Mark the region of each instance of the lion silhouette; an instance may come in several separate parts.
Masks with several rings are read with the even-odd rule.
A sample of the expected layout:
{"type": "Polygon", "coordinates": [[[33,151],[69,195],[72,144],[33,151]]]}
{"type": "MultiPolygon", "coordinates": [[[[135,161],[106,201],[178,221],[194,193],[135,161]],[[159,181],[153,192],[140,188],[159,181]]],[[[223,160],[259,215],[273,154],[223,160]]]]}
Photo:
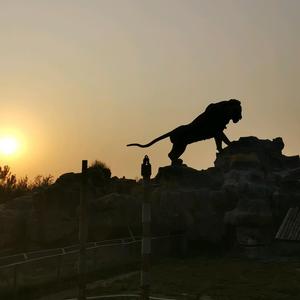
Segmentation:
{"type": "Polygon", "coordinates": [[[173,143],[173,147],[168,155],[173,165],[182,164],[182,160],[179,158],[184,152],[188,144],[211,138],[215,138],[216,148],[220,153],[222,150],[222,141],[228,146],[231,142],[223,132],[230,120],[236,123],[242,119],[242,112],[241,101],[234,99],[227,100],[208,105],[204,112],[201,114],[189,124],[180,126],[169,132],[155,139],[147,144],[132,143],[127,145],[128,146],[148,147],[161,140],[170,137],[171,142],[173,143]]]}

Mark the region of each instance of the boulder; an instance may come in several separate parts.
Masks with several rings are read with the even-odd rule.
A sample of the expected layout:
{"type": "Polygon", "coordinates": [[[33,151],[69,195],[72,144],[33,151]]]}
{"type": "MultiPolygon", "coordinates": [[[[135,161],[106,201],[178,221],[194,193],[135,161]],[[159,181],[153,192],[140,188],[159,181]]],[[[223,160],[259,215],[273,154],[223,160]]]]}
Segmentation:
{"type": "Polygon", "coordinates": [[[207,188],[218,189],[222,185],[223,181],[223,173],[218,170],[214,168],[210,168],[207,170],[202,170],[200,171],[187,166],[186,165],[178,166],[170,166],[160,167],[156,176],[154,179],[155,183],[156,183],[176,189],[179,185],[186,188],[193,187],[201,188],[202,187],[207,188]]]}
{"type": "Polygon", "coordinates": [[[30,217],[32,210],[32,205],[33,203],[31,195],[19,197],[0,205],[0,237],[1,235],[0,244],[0,249],[11,248],[15,249],[15,250],[24,248],[28,242],[27,238],[28,236],[30,217]]]}
{"type": "Polygon", "coordinates": [[[233,207],[231,200],[227,198],[227,193],[220,191],[217,192],[202,188],[198,189],[182,189],[176,191],[164,188],[159,188],[152,196],[152,230],[154,235],[163,235],[179,233],[186,233],[189,240],[204,240],[212,242],[219,242],[224,237],[225,229],[223,219],[225,211],[233,207]]]}
{"type": "Polygon", "coordinates": [[[288,157],[282,154],[282,152],[284,145],[282,138],[278,137],[272,140],[262,140],[255,137],[241,137],[238,141],[234,141],[231,145],[226,148],[219,154],[217,156],[215,163],[215,167],[219,168],[225,171],[235,168],[260,168],[266,172],[270,171],[286,169],[291,167],[295,168],[300,166],[300,161],[299,156],[288,157]]]}
{"type": "Polygon", "coordinates": [[[132,235],[141,235],[141,201],[136,197],[129,195],[114,193],[112,193],[101,197],[91,200],[89,207],[89,240],[98,241],[108,239],[126,237],[132,235]]]}

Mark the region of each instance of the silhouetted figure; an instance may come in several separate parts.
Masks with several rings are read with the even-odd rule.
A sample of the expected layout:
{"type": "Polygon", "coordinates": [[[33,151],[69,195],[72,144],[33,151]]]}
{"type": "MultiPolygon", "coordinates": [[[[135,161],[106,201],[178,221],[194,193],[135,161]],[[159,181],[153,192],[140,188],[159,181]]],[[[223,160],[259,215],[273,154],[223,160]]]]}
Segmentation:
{"type": "Polygon", "coordinates": [[[148,147],[165,138],[170,137],[171,142],[173,143],[173,147],[168,155],[172,162],[172,165],[177,164],[182,164],[182,160],[178,158],[184,153],[187,145],[199,141],[211,138],[215,139],[217,149],[220,153],[222,150],[222,141],[227,145],[231,143],[224,133],[223,131],[231,120],[235,123],[242,119],[242,109],[240,101],[235,99],[229,99],[231,100],[209,104],[205,111],[189,124],[180,126],[173,130],[155,139],[149,143],[144,145],[136,143],[129,144],[126,146],[136,146],[144,148],[148,147]]]}

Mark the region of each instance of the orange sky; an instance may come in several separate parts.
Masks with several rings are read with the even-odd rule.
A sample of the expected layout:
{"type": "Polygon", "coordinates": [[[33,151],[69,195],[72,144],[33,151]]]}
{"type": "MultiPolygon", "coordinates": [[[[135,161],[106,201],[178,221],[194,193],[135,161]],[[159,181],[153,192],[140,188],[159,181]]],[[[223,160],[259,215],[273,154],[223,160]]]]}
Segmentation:
{"type": "MultiPolygon", "coordinates": [[[[282,136],[286,145],[284,152],[289,155],[299,154],[300,144],[300,98],[299,94],[300,62],[299,16],[300,0],[256,0],[198,1],[157,0],[57,1],[0,1],[0,34],[1,38],[0,63],[0,136],[7,134],[17,136],[22,145],[22,151],[11,157],[0,156],[0,165],[9,164],[15,173],[32,177],[38,174],[57,176],[65,172],[80,171],[81,159],[102,160],[111,168],[113,175],[133,178],[140,175],[140,163],[145,154],[149,154],[155,174],[158,167],[169,164],[167,155],[172,145],[166,140],[146,149],[124,147],[129,142],[147,142],[179,125],[190,122],[211,102],[232,98],[241,99],[243,108],[243,120],[237,124],[229,124],[226,134],[231,139],[237,139],[241,136],[255,135],[261,138],[272,138],[282,136]]],[[[216,154],[213,139],[189,146],[182,158],[188,165],[200,169],[212,166],[216,154]]]]}

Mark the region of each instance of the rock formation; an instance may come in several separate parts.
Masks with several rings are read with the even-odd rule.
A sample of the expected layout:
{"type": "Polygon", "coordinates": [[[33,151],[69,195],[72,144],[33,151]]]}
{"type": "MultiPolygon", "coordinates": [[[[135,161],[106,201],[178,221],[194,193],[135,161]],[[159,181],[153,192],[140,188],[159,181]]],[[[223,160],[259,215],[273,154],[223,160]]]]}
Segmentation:
{"type": "MultiPolygon", "coordinates": [[[[230,239],[241,245],[266,245],[270,244],[288,208],[292,206],[300,206],[300,163],[299,156],[288,157],[282,154],[284,145],[282,139],[262,140],[255,137],[242,137],[217,155],[214,167],[201,171],[185,166],[168,166],[160,168],[157,175],[151,181],[152,217],[152,231],[154,235],[160,235],[178,233],[186,233],[189,240],[221,243],[230,239]]],[[[0,206],[0,226],[1,234],[0,249],[17,249],[27,250],[35,248],[69,245],[78,241],[78,214],[80,183],[80,174],[69,173],[61,176],[49,188],[32,195],[15,199],[0,206]]],[[[141,184],[133,180],[112,178],[108,172],[104,173],[100,170],[90,169],[88,173],[89,223],[89,239],[93,241],[131,235],[139,235],[141,230],[141,199],[143,192],[141,184]]]]}

